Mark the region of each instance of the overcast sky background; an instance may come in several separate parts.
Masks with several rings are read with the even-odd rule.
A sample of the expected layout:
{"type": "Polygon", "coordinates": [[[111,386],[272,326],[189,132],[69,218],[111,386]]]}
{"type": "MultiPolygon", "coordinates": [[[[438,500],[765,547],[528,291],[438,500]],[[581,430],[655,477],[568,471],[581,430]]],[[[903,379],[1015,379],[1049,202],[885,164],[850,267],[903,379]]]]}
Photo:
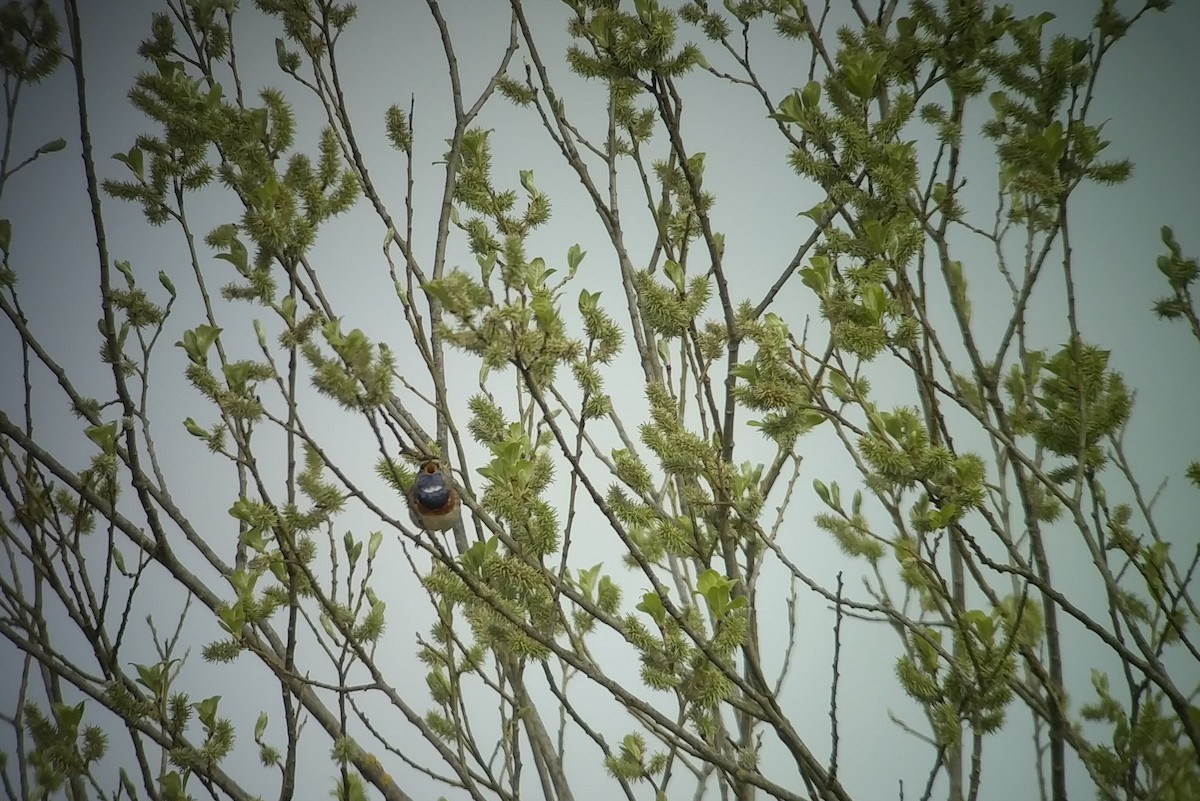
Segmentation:
{"type": "MultiPolygon", "coordinates": [[[[1172,225],[1187,254],[1200,254],[1200,161],[1197,157],[1200,3],[1183,2],[1164,15],[1151,15],[1114,49],[1103,71],[1093,119],[1107,119],[1108,154],[1135,160],[1134,177],[1124,186],[1081,191],[1071,218],[1084,337],[1113,349],[1112,363],[1139,395],[1128,439],[1133,462],[1151,491],[1169,476],[1160,518],[1186,553],[1196,543],[1195,501],[1181,479],[1183,467],[1200,453],[1194,406],[1200,395],[1200,352],[1183,325],[1155,321],[1149,307],[1166,289],[1153,261],[1160,252],[1159,226],[1172,225]]],[[[13,260],[25,309],[44,343],[85,392],[108,398],[111,376],[97,358],[98,277],[94,241],[79,157],[72,82],[65,66],[51,80],[28,91],[18,115],[14,152],[21,155],[58,136],[69,140],[67,150],[42,159],[12,179],[0,204],[0,215],[13,221],[13,260]]],[[[735,294],[758,301],[810,230],[796,215],[822,198],[786,168],[786,151],[757,98],[704,74],[683,80],[688,147],[707,153],[705,183],[716,194],[715,225],[724,233],[735,294]]],[[[450,133],[447,72],[437,32],[424,3],[364,3],[341,44],[341,70],[369,168],[395,216],[403,209],[404,165],[383,137],[382,112],[415,96],[417,224],[429,231],[441,192],[440,156],[450,133]]],[[[854,625],[844,631],[841,777],[860,798],[895,797],[901,780],[909,798],[919,795],[929,768],[930,750],[888,722],[889,708],[923,729],[892,676],[895,642],[882,626],[854,625]]],[[[602,290],[605,305],[618,321],[625,320],[611,248],[574,174],[565,167],[532,113],[496,98],[478,121],[491,129],[497,185],[519,188],[518,170],[530,169],[554,203],[554,218],[530,243],[527,251],[562,269],[567,248],[578,242],[589,254],[564,306],[572,306],[579,287],[602,290]]],[[[125,149],[151,124],[129,106],[125,95],[143,64],[135,53],[161,0],[82,4],[89,101],[100,178],[123,178],[124,168],[106,156],[125,149]]],[[[237,527],[225,512],[236,497],[230,469],[181,429],[185,416],[210,425],[214,415],[181,378],[182,352],[160,345],[156,366],[159,447],[180,504],[231,560],[237,527]]],[[[413,357],[380,249],[385,234],[364,201],[353,212],[326,225],[311,256],[346,329],[355,327],[413,357]]],[[[179,229],[149,227],[136,206],[107,200],[104,212],[111,256],[130,261],[147,291],[157,292],[156,273],[166,269],[180,289],[179,308],[166,327],[164,346],[201,321],[179,229]]],[[[195,653],[182,681],[197,699],[220,693],[241,737],[229,769],[256,792],[273,792],[250,745],[253,722],[264,703],[278,721],[278,693],[249,656],[230,667],[208,669],[195,653]]],[[[848,560],[809,521],[818,508],[810,479],[840,480],[848,496],[858,483],[841,447],[825,432],[800,442],[807,463],[792,516],[794,557],[829,587],[843,568],[855,593],[861,566],[848,560]]],[[[395,573],[375,585],[392,610],[380,661],[396,686],[421,710],[424,670],[412,657],[413,636],[428,631],[429,609],[391,531],[383,550],[395,573]]],[[[797,729],[825,754],[831,621],[817,597],[802,594],[798,653],[785,695],[797,729]]],[[[278,27],[245,4],[234,35],[247,94],[269,85],[283,88],[297,110],[297,149],[313,154],[323,118],[313,99],[277,70],[273,43],[278,27]]],[[[507,3],[445,2],[468,101],[484,86],[508,41],[507,3]]],[[[581,130],[598,139],[603,129],[603,91],[568,74],[563,4],[533,0],[527,5],[568,112],[581,130]]],[[[985,797],[1033,797],[1026,714],[1015,707],[1008,726],[986,753],[985,797]]],[[[304,407],[328,448],[382,498],[385,491],[370,476],[375,458],[365,425],[312,394],[304,407]]],[[[42,444],[80,468],[92,450],[44,372],[34,393],[42,444]]],[[[985,248],[963,250],[978,326],[986,332],[1008,318],[1008,297],[985,248]]],[[[774,39],[759,27],[759,73],[776,99],[806,81],[807,49],[774,39]]],[[[977,137],[967,147],[968,209],[989,228],[996,184],[989,143],[977,137]]],[[[1053,351],[1066,340],[1060,269],[1045,276],[1032,326],[1038,343],[1053,351]]],[[[577,536],[571,564],[583,568],[602,560],[615,577],[622,576],[616,538],[595,519],[595,538],[577,536]]],[[[1093,640],[1079,639],[1069,655],[1070,692],[1076,705],[1090,700],[1089,670],[1107,664],[1093,640]]],[[[618,405],[637,426],[643,381],[634,359],[626,358],[606,376],[618,405]]],[[[232,195],[211,190],[198,196],[189,212],[198,236],[241,213],[232,195]]],[[[1099,602],[1094,571],[1064,542],[1056,575],[1076,598],[1099,602]]],[[[236,358],[256,355],[251,308],[239,305],[222,311],[226,345],[236,358]]],[[[154,610],[160,629],[169,628],[184,601],[170,583],[151,579],[138,615],[154,610]]],[[[1060,15],[1049,29],[1082,35],[1094,3],[1014,3],[1018,15],[1049,7],[1060,15]]],[[[628,243],[634,256],[648,257],[653,239],[638,193],[627,177],[628,243]]],[[[627,717],[592,688],[579,689],[611,743],[633,728],[627,717]]],[[[773,306],[797,329],[818,310],[808,290],[794,281],[773,306]]],[[[303,776],[322,798],[334,772],[314,724],[303,776]]],[[[914,402],[905,373],[881,364],[874,384],[885,404],[914,402]]],[[[459,358],[450,379],[461,421],[477,379],[477,364],[459,358]]],[[[588,744],[567,764],[574,777],[603,777],[599,754],[588,744]]],[[[388,769],[416,799],[445,794],[393,762],[388,769]]],[[[15,335],[7,326],[0,335],[0,357],[11,376],[20,359],[15,335]]],[[[205,250],[201,259],[214,287],[233,279],[233,271],[205,250]]],[[[784,633],[783,582],[777,582],[779,603],[763,610],[766,630],[784,633]]],[[[204,614],[195,614],[187,633],[197,647],[218,634],[204,614]]],[[[20,386],[0,380],[0,405],[11,417],[21,410],[20,386]]],[[[395,743],[420,761],[430,753],[395,721],[395,743]]],[[[379,523],[354,512],[337,525],[364,536],[379,523]]],[[[768,460],[772,451],[745,433],[743,458],[768,460]]],[[[473,265],[462,236],[452,238],[451,264],[473,265]]],[[[416,236],[417,255],[428,264],[435,243],[432,232],[416,236]]],[[[637,683],[637,665],[628,657],[613,669],[630,686],[637,683]]],[[[148,642],[131,642],[127,661],[151,662],[148,642]]],[[[5,676],[19,668],[18,656],[6,643],[0,651],[5,676]]],[[[1090,796],[1082,770],[1073,765],[1071,778],[1080,798],[1090,796]]],[[[626,581],[626,606],[633,607],[645,580],[626,581]]],[[[555,490],[565,501],[566,473],[560,471],[555,490]]],[[[709,50],[714,67],[728,65],[709,50]]],[[[782,653],[768,655],[776,671],[782,653]]]]}

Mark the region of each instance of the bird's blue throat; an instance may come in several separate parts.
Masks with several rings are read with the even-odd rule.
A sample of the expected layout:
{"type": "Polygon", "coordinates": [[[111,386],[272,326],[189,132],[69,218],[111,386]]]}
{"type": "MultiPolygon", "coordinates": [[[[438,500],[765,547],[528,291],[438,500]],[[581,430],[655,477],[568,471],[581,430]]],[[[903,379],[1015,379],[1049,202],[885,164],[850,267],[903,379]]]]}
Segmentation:
{"type": "Polygon", "coordinates": [[[425,508],[434,509],[439,509],[448,503],[450,495],[450,489],[443,476],[438,475],[422,474],[417,477],[415,493],[418,503],[425,508]]]}

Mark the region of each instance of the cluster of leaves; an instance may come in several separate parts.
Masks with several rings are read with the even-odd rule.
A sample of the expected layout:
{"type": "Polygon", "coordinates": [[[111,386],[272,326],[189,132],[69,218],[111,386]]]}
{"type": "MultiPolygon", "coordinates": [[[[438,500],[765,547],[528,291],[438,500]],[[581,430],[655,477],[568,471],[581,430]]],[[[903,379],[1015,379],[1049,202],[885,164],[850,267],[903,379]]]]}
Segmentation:
{"type": "Polygon", "coordinates": [[[49,3],[41,0],[31,3],[6,2],[0,10],[0,71],[21,83],[37,84],[53,73],[61,61],[63,53],[59,45],[61,26],[49,3]]]}
{"type": "MultiPolygon", "coordinates": [[[[1020,226],[1030,235],[1056,235],[1068,195],[1083,182],[1120,183],[1132,172],[1129,160],[1101,160],[1108,143],[1085,117],[1098,60],[1131,24],[1110,1],[1102,3],[1091,40],[1058,35],[1045,45],[1042,32],[1052,13],[1017,19],[1006,5],[916,2],[895,22],[894,39],[872,25],[859,34],[842,28],[835,69],[781,100],[774,116],[794,144],[790,166],[825,189],[828,199],[803,214],[823,229],[821,239],[800,275],[817,296],[833,331],[834,354],[870,361],[888,350],[920,369],[935,333],[924,331],[924,277],[914,281],[908,271],[915,260],[923,276],[931,240],[960,326],[969,326],[971,310],[963,264],[949,257],[946,227],[963,220],[956,173],[920,191],[914,143],[902,137],[916,119],[931,127],[942,146],[954,151],[961,145],[963,109],[995,82],[1000,88],[989,96],[994,115],[982,131],[996,145],[1007,224],[1020,226]]],[[[857,492],[849,511],[843,508],[837,486],[814,481],[816,493],[831,512],[817,515],[817,525],[831,533],[846,552],[876,562],[890,539],[905,584],[918,591],[924,609],[954,616],[928,538],[943,530],[961,531],[967,515],[987,500],[984,463],[977,455],[952,453],[925,419],[930,407],[881,413],[870,403],[866,379],[825,364],[813,376],[794,361],[785,323],[769,317],[739,325],[759,349],[752,360],[737,367],[739,403],[770,412],[762,431],[787,444],[825,416],[805,410],[830,394],[835,417],[856,406],[866,416],[866,431],[856,439],[867,486],[886,509],[898,509],[905,490],[920,490],[909,516],[914,533],[872,534],[857,492]]],[[[1120,374],[1108,368],[1108,352],[1074,339],[1051,357],[1023,348],[1004,385],[1012,402],[1000,418],[1042,451],[1066,460],[1047,474],[1056,485],[1099,470],[1110,460],[1105,447],[1121,434],[1133,402],[1120,374]]],[[[958,612],[953,654],[916,635],[898,669],[906,691],[929,709],[939,741],[957,744],[960,719],[989,732],[1001,724],[1015,670],[1012,643],[995,648],[1000,661],[986,664],[963,638],[998,618],[1001,605],[991,612],[958,612]],[[970,672],[993,677],[995,694],[978,683],[949,695],[932,677],[939,668],[956,677],[970,672]],[[987,698],[987,709],[966,710],[963,697],[987,698]]],[[[1155,306],[1161,317],[1181,318],[1192,308],[1186,291],[1198,272],[1167,230],[1163,234],[1169,253],[1158,261],[1174,292],[1155,306]]],[[[743,25],[769,15],[780,33],[797,39],[812,36],[814,21],[784,3],[725,4],[743,25]]],[[[974,379],[950,373],[963,405],[983,420],[990,412],[983,399],[996,368],[978,362],[974,379]]],[[[688,3],[682,17],[725,46],[731,30],[726,18],[703,3],[688,3]]],[[[1031,516],[1052,522],[1062,510],[1052,486],[1024,487],[1031,516]]],[[[1125,526],[1116,527],[1139,566],[1150,562],[1150,546],[1134,547],[1125,526]]],[[[1157,607],[1178,605],[1151,583],[1146,586],[1157,607]]],[[[1179,625],[1158,620],[1151,633],[1179,625]]],[[[1124,595],[1126,608],[1138,609],[1138,602],[1124,595]]],[[[1165,8],[1165,3],[1148,3],[1145,10],[1165,8]]],[[[1149,624],[1150,611],[1133,616],[1149,624]]]]}
{"type": "Polygon", "coordinates": [[[672,10],[661,8],[657,0],[636,0],[634,12],[623,11],[618,4],[602,0],[568,0],[576,15],[570,21],[568,31],[574,37],[586,40],[595,46],[591,53],[574,44],[567,51],[568,62],[574,71],[585,77],[618,81],[652,74],[661,78],[676,78],[705,63],[702,53],[694,43],[686,43],[674,54],[677,35],[678,16],[672,10]]]}
{"type": "Polygon", "coordinates": [[[1185,257],[1172,229],[1164,226],[1161,231],[1161,235],[1168,252],[1157,257],[1156,266],[1166,279],[1171,290],[1171,294],[1156,301],[1153,308],[1155,314],[1162,319],[1172,320],[1183,318],[1189,322],[1193,334],[1200,342],[1200,319],[1197,315],[1195,302],[1192,295],[1192,287],[1200,273],[1200,269],[1195,258],[1185,257]]]}
{"type": "Polygon", "coordinates": [[[1013,696],[1012,684],[1018,673],[1014,635],[1004,623],[1008,620],[997,610],[991,614],[981,610],[968,610],[962,614],[953,634],[955,645],[952,655],[944,648],[942,632],[928,627],[915,631],[908,641],[909,652],[897,660],[896,671],[901,687],[928,709],[935,737],[939,745],[958,747],[961,742],[962,730],[961,721],[967,720],[974,734],[994,733],[1004,725],[1007,707],[1013,696]]]}
{"type": "Polygon", "coordinates": [[[1083,706],[1081,712],[1084,719],[1112,726],[1111,744],[1096,744],[1086,753],[1086,761],[1107,787],[1123,787],[1130,797],[1161,799],[1165,801],[1183,801],[1200,794],[1200,772],[1195,769],[1195,750],[1188,745],[1181,721],[1168,710],[1161,693],[1144,689],[1133,714],[1112,691],[1107,674],[1095,669],[1092,673],[1092,684],[1097,699],[1083,706]]]}
{"type": "Polygon", "coordinates": [[[464,222],[456,207],[452,219],[465,233],[478,265],[478,277],[458,268],[425,283],[423,288],[449,318],[440,324],[439,333],[451,345],[481,357],[481,384],[492,370],[514,367],[540,386],[552,385],[559,365],[569,366],[585,396],[584,416],[589,419],[606,415],[611,407],[597,365],[609,363],[620,353],[623,337],[619,327],[599,304],[599,294],[582,290],[578,302],[586,340],[568,336],[561,305],[566,287],[575,277],[587,253],[575,245],[566,254],[567,273],[560,279],[552,280],[558,271],[539,257],[527,258],[525,247],[527,236],[550,220],[549,200],[537,189],[531,172],[523,170],[519,179],[529,199],[522,215],[512,214],[517,198],[515,190],[499,191],[494,188],[487,130],[471,130],[464,135],[455,188],[455,198],[471,215],[464,222]]]}
{"type": "MultiPolygon", "coordinates": [[[[832,335],[827,353],[816,360],[781,315],[731,300],[724,278],[724,237],[711,229],[716,199],[704,186],[705,154],[684,152],[674,80],[709,66],[696,44],[678,44],[680,20],[729,48],[730,18],[697,1],[674,11],[640,0],[628,12],[611,0],[571,0],[569,66],[609,86],[614,129],[598,156],[633,159],[649,197],[658,236],[652,266],[626,273],[646,349],[648,415],[637,433],[665,480],[659,480],[627,438],[607,459],[615,481],[599,501],[628,548],[627,562],[655,583],[624,616],[620,586],[598,566],[555,573],[548,560],[567,546],[559,510],[548,501],[555,445],[568,449],[556,422],[563,366],[579,387],[577,467],[588,422],[616,418],[602,370],[623,352],[624,332],[588,288],[564,309],[586,254],[576,244],[566,252],[564,274],[526,251],[553,211],[530,171],[520,172],[518,189],[497,189],[487,129],[461,128],[448,153],[453,223],[477,265],[421,277],[435,327],[422,355],[446,344],[480,358],[479,393],[470,400],[469,432],[490,454],[469,501],[491,533],[456,555],[423,542],[438,557],[424,581],[438,618],[419,652],[434,707],[424,716],[430,732],[459,749],[473,747],[464,704],[464,677],[484,674],[489,655],[515,680],[530,659],[547,663],[563,634],[576,646],[603,620],[636,649],[645,687],[674,694],[680,717],[718,755],[730,702],[753,713],[735,657],[756,634],[748,587],[766,536],[759,522],[779,466],[732,462],[732,422],[739,412],[789,459],[800,437],[823,424],[836,425],[891,527],[879,528],[856,490],[847,510],[838,484],[815,479],[816,526],[875,571],[889,555],[925,617],[904,617],[897,679],[928,716],[937,745],[958,754],[965,724],[976,736],[995,732],[1029,679],[1019,669],[1047,641],[1055,607],[984,591],[991,609],[972,609],[942,573],[946,557],[990,565],[972,534],[992,491],[983,459],[954,446],[938,404],[937,363],[949,374],[960,406],[987,427],[1005,461],[1062,462],[1020,486],[1028,528],[1056,519],[1068,498],[1061,485],[1087,482],[1106,532],[1098,552],[1124,556],[1144,581],[1146,596],[1112,587],[1114,610],[1146,630],[1155,655],[1182,638],[1188,611],[1165,542],[1136,534],[1129,505],[1107,506],[1095,475],[1115,459],[1110,449],[1129,419],[1133,398],[1104,351],[1075,337],[1054,355],[1024,347],[1001,383],[1006,343],[994,365],[973,356],[972,375],[954,374],[927,313],[927,266],[939,269],[968,345],[971,309],[964,264],[949,256],[948,227],[964,221],[957,165],[966,105],[997,84],[984,134],[995,144],[1006,222],[1033,236],[1056,236],[1069,194],[1084,181],[1115,183],[1130,175],[1130,162],[1099,159],[1108,144],[1084,117],[1098,59],[1129,27],[1110,0],[1102,0],[1094,39],[1041,38],[1050,14],[1021,19],[978,0],[936,5],[916,0],[894,26],[841,30],[824,76],[782,98],[771,116],[790,145],[790,168],[825,191],[826,199],[803,214],[818,230],[798,277],[814,294],[832,335]],[[921,406],[879,409],[864,366],[889,353],[914,369],[921,406]],[[929,126],[952,166],[923,183],[912,126],[929,126]],[[510,420],[489,389],[489,376],[511,368],[523,406],[518,421],[510,420]],[[645,169],[642,155],[662,123],[671,153],[645,169]],[[716,372],[728,357],[726,427],[720,429],[716,372]],[[684,412],[684,387],[693,376],[701,407],[699,427],[684,412]],[[692,596],[674,601],[653,570],[671,573],[692,596]],[[688,255],[699,242],[709,259],[699,272],[688,255]],[[703,319],[716,293],[723,320],[703,319]],[[461,615],[472,635],[465,643],[456,624],[461,615]]],[[[395,403],[396,358],[358,328],[345,332],[321,299],[300,296],[302,266],[321,226],[351,207],[361,191],[345,129],[323,129],[314,159],[296,151],[296,117],[281,91],[265,88],[252,108],[214,79],[213,65],[230,55],[233,0],[188,0],[186,26],[198,35],[199,61],[179,50],[176,19],[158,13],[140,52],[152,69],[138,78],[130,100],[162,129],[114,156],[131,177],[103,184],[110,196],[139,204],[150,224],[185,223],[180,197],[218,181],[243,201],[241,218],[211,231],[205,241],[237,274],[221,295],[270,309],[282,327],[278,344],[307,361],[315,388],[347,410],[371,415],[395,403]]],[[[226,635],[204,647],[206,660],[228,663],[244,653],[271,617],[313,598],[344,684],[351,660],[366,657],[385,631],[386,605],[369,588],[384,535],[341,538],[353,592],[327,595],[316,575],[317,538],[346,506],[343,486],[326,478],[327,457],[310,441],[295,483],[307,505],[239,495],[229,511],[240,532],[230,600],[214,610],[226,635]]],[[[1098,783],[1183,799],[1198,786],[1176,699],[1144,684],[1126,709],[1097,673],[1097,698],[1081,715],[1112,726],[1112,745],[1076,746],[1098,783]]],[[[254,426],[270,419],[292,433],[299,426],[273,417],[259,390],[274,382],[288,395],[261,321],[255,323],[262,360],[230,361],[212,311],[176,343],[187,357],[186,377],[220,417],[207,429],[189,417],[185,428],[213,451],[244,467],[254,426]]],[[[211,772],[232,751],[233,731],[215,696],[196,703],[171,688],[177,662],[137,666],[140,688],[113,681],[106,700],[125,720],[154,720],[173,743],[159,789],[163,798],[184,798],[190,776],[211,772]],[[186,743],[193,716],[200,722],[200,743],[186,743]]],[[[170,299],[158,305],[119,261],[126,285],[107,290],[102,358],[140,380],[177,295],[167,275],[158,276],[170,299]]],[[[57,704],[52,721],[31,705],[25,712],[35,773],[47,793],[103,756],[105,740],[96,726],[80,730],[83,708],[57,704]]],[[[352,6],[259,0],[304,56],[276,41],[279,67],[311,88],[299,67],[325,58],[356,12],[352,6]]],[[[57,64],[57,24],[43,3],[0,8],[0,67],[23,81],[37,82],[57,64]]],[[[622,781],[667,781],[673,757],[634,732],[604,759],[608,772],[622,781]]],[[[1189,291],[1199,271],[1166,228],[1159,266],[1174,293],[1155,306],[1160,317],[1189,319],[1200,337],[1189,291]]],[[[748,0],[724,5],[743,29],[765,16],[785,38],[821,40],[801,2],[748,0]]],[[[98,450],[81,486],[116,506],[123,428],[114,422],[86,429],[98,450]]],[[[17,519],[34,529],[56,514],[89,532],[95,508],[32,482],[17,519]]],[[[393,106],[384,119],[389,142],[411,158],[414,138],[406,113],[393,106]]],[[[411,470],[382,457],[376,471],[400,495],[412,484],[411,470]]],[[[498,89],[521,106],[539,102],[532,85],[500,75],[498,89]]],[[[364,766],[362,751],[346,736],[335,743],[334,761],[364,766]]],[[[265,712],[253,736],[265,766],[281,759],[265,739],[265,712]]],[[[363,781],[345,774],[337,797],[366,797],[363,781]]],[[[737,765],[756,769],[757,749],[743,741],[737,765]]],[[[6,287],[11,226],[0,225],[6,287]]],[[[420,303],[397,284],[398,298],[412,316],[420,303]]],[[[880,607],[897,612],[880,584],[880,607]]],[[[553,116],[564,106],[547,92],[553,116]]]]}

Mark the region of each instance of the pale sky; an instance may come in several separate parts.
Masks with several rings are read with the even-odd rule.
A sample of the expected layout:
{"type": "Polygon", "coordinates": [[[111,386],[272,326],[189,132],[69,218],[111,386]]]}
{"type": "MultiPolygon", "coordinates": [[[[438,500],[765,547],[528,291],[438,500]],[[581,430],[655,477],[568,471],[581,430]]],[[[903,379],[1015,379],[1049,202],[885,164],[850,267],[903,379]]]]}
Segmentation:
{"type": "MultiPolygon", "coordinates": [[[[1128,437],[1130,455],[1151,492],[1166,478],[1160,520],[1185,552],[1196,544],[1195,497],[1182,480],[1183,468],[1200,454],[1194,407],[1200,394],[1200,351],[1183,324],[1157,321],[1149,307],[1167,288],[1153,261],[1162,251],[1158,227],[1170,224],[1188,256],[1200,254],[1200,161],[1197,157],[1200,2],[1181,2],[1167,13],[1150,15],[1111,53],[1102,73],[1093,119],[1105,119],[1111,157],[1129,156],[1137,165],[1128,184],[1081,191],[1071,217],[1083,336],[1106,346],[1138,398],[1128,437]]],[[[111,375],[97,357],[98,280],[94,239],[83,184],[71,79],[65,67],[22,99],[13,151],[21,155],[61,135],[69,146],[17,174],[0,201],[0,216],[11,218],[20,297],[32,325],[84,392],[110,393],[111,375]]],[[[724,234],[735,294],[758,301],[808,232],[795,215],[821,198],[786,168],[786,150],[757,98],[701,73],[683,80],[688,147],[707,152],[705,182],[718,197],[713,219],[724,234]]],[[[425,4],[364,2],[341,44],[343,78],[370,170],[396,215],[403,209],[404,163],[387,145],[381,120],[385,108],[415,96],[417,228],[429,230],[440,196],[444,139],[449,136],[446,68],[437,34],[425,4]]],[[[106,200],[104,215],[112,258],[130,261],[147,291],[158,292],[156,273],[165,269],[180,289],[180,308],[168,325],[156,365],[159,448],[180,504],[227,558],[232,558],[237,525],[226,513],[236,494],[228,467],[182,430],[185,416],[209,425],[215,414],[181,378],[182,354],[168,345],[201,319],[179,228],[150,228],[137,206],[106,200]]],[[[895,638],[881,625],[857,624],[843,631],[841,779],[859,799],[920,795],[932,752],[887,720],[891,709],[919,728],[921,720],[894,680],[895,638]]],[[[518,170],[529,170],[554,203],[554,218],[529,241],[528,252],[562,268],[567,248],[578,242],[588,253],[566,306],[582,287],[603,291],[603,302],[618,321],[625,322],[610,246],[576,178],[553,148],[535,115],[496,97],[477,123],[491,129],[497,183],[519,188],[518,170]]],[[[151,126],[125,99],[142,64],[135,52],[162,0],[82,4],[92,130],[101,178],[124,178],[123,165],[107,159],[151,126]]],[[[380,250],[385,234],[364,200],[353,212],[326,225],[311,255],[345,329],[356,327],[413,358],[380,250]]],[[[213,669],[199,659],[198,647],[218,634],[204,613],[194,613],[187,631],[194,648],[182,681],[196,700],[218,693],[238,728],[240,747],[226,768],[253,791],[271,795],[275,780],[260,769],[250,735],[257,712],[267,703],[280,747],[278,692],[253,658],[213,669]]],[[[831,434],[818,432],[797,446],[807,459],[793,510],[795,558],[828,587],[845,569],[848,589],[861,596],[860,568],[810,523],[818,505],[810,480],[840,480],[848,496],[857,484],[852,466],[831,434]]],[[[784,695],[795,726],[823,757],[827,748],[831,619],[819,598],[801,592],[799,646],[784,695]]],[[[415,635],[427,633],[431,613],[394,536],[383,546],[395,572],[375,584],[392,615],[378,661],[412,705],[425,710],[424,668],[411,656],[415,635]]],[[[246,4],[235,32],[245,89],[279,86],[296,105],[299,149],[314,154],[322,116],[312,98],[275,67],[276,25],[246,4]]],[[[507,3],[444,2],[468,98],[481,89],[508,41],[507,3]]],[[[563,3],[529,0],[528,7],[567,110],[581,129],[598,137],[603,123],[603,91],[568,74],[563,3]]],[[[1033,798],[1027,712],[1014,705],[1008,725],[985,753],[985,798],[1033,798]]],[[[374,456],[363,422],[310,393],[304,401],[329,449],[382,498],[385,491],[370,477],[374,456]]],[[[92,450],[44,372],[34,392],[42,445],[81,468],[92,450]]],[[[773,40],[760,25],[759,72],[776,98],[806,81],[807,49],[773,40]]],[[[606,571],[627,580],[624,606],[631,610],[645,589],[643,577],[623,573],[616,539],[595,516],[596,538],[576,537],[573,567],[604,561],[606,571]]],[[[989,225],[995,191],[991,144],[968,131],[969,211],[989,225]]],[[[980,249],[977,264],[964,264],[980,329],[1007,319],[1007,298],[980,249]]],[[[1059,270],[1046,277],[1033,335],[1051,352],[1066,340],[1059,270]]],[[[642,413],[642,376],[629,352],[605,377],[632,430],[642,413]]],[[[634,726],[597,688],[578,682],[581,703],[613,744],[634,726]]],[[[302,778],[323,798],[335,774],[324,735],[311,723],[302,778]]],[[[234,196],[210,190],[191,202],[196,236],[241,214],[234,196]]],[[[1068,689],[1076,706],[1092,699],[1088,675],[1100,652],[1085,638],[1068,654],[1068,689]]],[[[1095,3],[1014,2],[1018,16],[1049,7],[1060,15],[1050,30],[1082,34],[1095,3]]],[[[151,580],[136,620],[153,611],[160,631],[170,627],[183,602],[169,583],[151,580]]],[[[1070,592],[1096,602],[1095,572],[1064,544],[1057,575],[1070,592]]],[[[257,353],[248,306],[223,309],[227,348],[247,359],[257,353]]],[[[797,280],[782,293],[773,309],[798,330],[807,315],[819,320],[813,296],[797,280]]],[[[597,750],[583,740],[568,765],[582,800],[591,780],[606,781],[597,750]]],[[[636,189],[627,179],[630,253],[648,256],[652,239],[636,189]]],[[[479,369],[470,359],[455,358],[449,376],[461,424],[479,369]]],[[[419,760],[433,758],[414,731],[381,704],[379,724],[396,732],[393,743],[419,760]]],[[[879,365],[875,388],[890,403],[912,403],[911,382],[893,367],[879,365]]],[[[387,767],[414,798],[457,797],[394,762],[387,767]]],[[[784,584],[776,575],[779,603],[762,611],[765,632],[785,633],[784,584]]],[[[19,358],[15,334],[6,326],[0,334],[0,357],[13,375],[19,358]]],[[[0,385],[0,405],[11,417],[21,410],[20,387],[8,379],[0,385]]],[[[363,537],[380,524],[359,510],[336,523],[363,537]]],[[[234,276],[205,249],[200,257],[215,287],[234,276]]],[[[741,459],[769,459],[773,451],[746,434],[741,459]]],[[[791,776],[783,753],[767,749],[766,761],[785,784],[791,776]]],[[[1086,775],[1071,764],[1072,797],[1091,797],[1086,775]]],[[[636,687],[637,667],[631,656],[613,667],[619,679],[636,687]]],[[[451,264],[473,264],[462,236],[452,238],[451,264]]],[[[415,237],[419,259],[432,260],[433,231],[415,237]]],[[[131,643],[128,661],[150,661],[148,642],[131,643]]],[[[7,642],[0,650],[5,676],[20,664],[7,642]]],[[[124,731],[112,731],[113,754],[125,753],[124,731]]],[[[567,473],[561,468],[554,490],[566,502],[567,473]]],[[[520,52],[509,74],[522,76],[520,52]]],[[[767,654],[773,672],[783,654],[767,654]]]]}

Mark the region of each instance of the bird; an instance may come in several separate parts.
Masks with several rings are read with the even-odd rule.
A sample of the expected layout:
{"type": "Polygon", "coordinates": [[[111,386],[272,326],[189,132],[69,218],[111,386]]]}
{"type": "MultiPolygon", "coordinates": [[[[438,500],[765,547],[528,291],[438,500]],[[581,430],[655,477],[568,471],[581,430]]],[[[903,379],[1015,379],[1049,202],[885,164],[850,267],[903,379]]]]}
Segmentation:
{"type": "Polygon", "coordinates": [[[437,459],[426,459],[421,464],[420,469],[409,492],[409,505],[410,517],[415,526],[427,531],[445,531],[454,527],[461,519],[462,513],[461,504],[457,490],[437,459]]]}

